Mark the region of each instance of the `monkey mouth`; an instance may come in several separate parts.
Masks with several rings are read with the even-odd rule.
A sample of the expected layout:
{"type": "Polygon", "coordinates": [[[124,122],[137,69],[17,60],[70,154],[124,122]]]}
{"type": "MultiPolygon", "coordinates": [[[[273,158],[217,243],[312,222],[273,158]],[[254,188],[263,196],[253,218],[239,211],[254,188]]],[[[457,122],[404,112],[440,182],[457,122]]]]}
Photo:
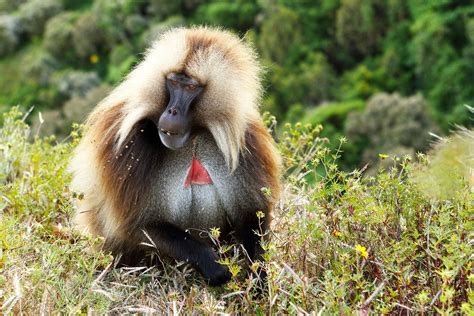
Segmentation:
{"type": "Polygon", "coordinates": [[[160,127],[160,131],[165,134],[169,136],[173,136],[180,135],[180,133],[172,132],[168,130],[161,128],[160,127]]]}
{"type": "Polygon", "coordinates": [[[159,129],[159,136],[163,145],[172,150],[176,150],[181,148],[185,146],[190,136],[191,132],[190,130],[185,131],[181,133],[176,132],[172,132],[166,129],[160,128],[159,129]]]}

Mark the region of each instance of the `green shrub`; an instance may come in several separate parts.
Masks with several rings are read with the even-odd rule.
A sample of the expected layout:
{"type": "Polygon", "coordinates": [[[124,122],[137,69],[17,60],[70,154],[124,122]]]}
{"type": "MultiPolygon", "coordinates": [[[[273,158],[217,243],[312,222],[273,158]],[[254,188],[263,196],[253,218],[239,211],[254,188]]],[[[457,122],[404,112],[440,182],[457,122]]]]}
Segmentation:
{"type": "Polygon", "coordinates": [[[161,21],[173,15],[182,14],[181,9],[184,1],[182,0],[171,1],[163,0],[148,0],[149,3],[147,7],[147,13],[151,15],[156,21],[161,21]]]}
{"type": "Polygon", "coordinates": [[[333,69],[327,60],[326,56],[321,53],[311,53],[306,61],[300,65],[300,71],[297,75],[300,79],[301,84],[305,92],[303,95],[302,100],[309,104],[317,105],[322,102],[332,100],[335,96],[334,92],[336,83],[336,77],[333,69]]]}
{"type": "Polygon", "coordinates": [[[377,82],[376,74],[364,64],[362,64],[357,67],[343,74],[341,84],[340,90],[341,94],[339,97],[346,100],[355,99],[366,99],[370,97],[376,93],[381,91],[377,82]]]}
{"type": "Polygon", "coordinates": [[[63,8],[62,4],[60,0],[30,0],[23,4],[19,8],[18,15],[21,19],[22,29],[27,34],[32,36],[37,35],[41,35],[45,27],[47,21],[52,17],[61,12],[63,8]]]}
{"type": "Polygon", "coordinates": [[[105,35],[102,30],[99,24],[97,16],[93,13],[85,13],[79,17],[75,24],[73,34],[73,40],[75,49],[77,53],[83,60],[87,60],[93,55],[99,53],[102,47],[107,46],[105,35]]]}
{"type": "Polygon", "coordinates": [[[259,8],[255,2],[255,1],[242,0],[238,1],[213,2],[199,6],[194,16],[197,23],[220,26],[244,31],[253,26],[255,22],[255,18],[259,10],[259,8]]]}
{"type": "Polygon", "coordinates": [[[77,55],[74,48],[74,24],[77,19],[77,14],[69,12],[64,12],[52,18],[47,22],[46,27],[43,44],[46,51],[52,56],[63,63],[75,64],[77,55]]]}
{"type": "Polygon", "coordinates": [[[131,56],[132,54],[133,56],[133,51],[130,46],[126,45],[118,45],[114,47],[110,53],[109,57],[109,61],[111,65],[117,65],[121,63],[131,56]]]}
{"type": "Polygon", "coordinates": [[[292,123],[295,123],[301,120],[306,114],[305,108],[302,104],[298,103],[292,105],[287,112],[285,117],[285,121],[292,123]]]}
{"type": "Polygon", "coordinates": [[[59,110],[54,109],[52,110],[47,110],[39,111],[37,115],[35,115],[32,121],[31,129],[35,136],[52,136],[60,139],[65,138],[65,134],[71,129],[70,122],[65,120],[63,113],[59,110]]]}
{"type": "Polygon", "coordinates": [[[131,36],[135,36],[141,34],[147,28],[148,24],[148,22],[146,18],[138,14],[132,14],[134,15],[130,15],[125,18],[125,29],[131,36]]]}
{"type": "Polygon", "coordinates": [[[116,83],[122,80],[130,71],[137,62],[137,57],[133,55],[128,57],[125,60],[120,63],[116,65],[110,65],[109,67],[109,71],[107,75],[107,80],[111,83],[116,83]]]}
{"type": "Polygon", "coordinates": [[[53,74],[60,66],[57,60],[53,57],[47,53],[43,51],[38,51],[26,57],[22,66],[22,73],[28,77],[29,79],[36,80],[39,84],[44,86],[48,85],[53,74]]]}
{"type": "Polygon", "coordinates": [[[80,123],[84,122],[90,112],[93,108],[95,106],[110,93],[111,87],[103,83],[102,85],[90,88],[84,95],[74,94],[71,98],[66,101],[60,110],[47,110],[41,111],[41,114],[35,115],[32,121],[32,130],[36,135],[43,136],[49,136],[53,135],[60,139],[64,139],[71,133],[72,125],[75,123],[80,123]]]}
{"type": "Polygon", "coordinates": [[[16,0],[14,1],[10,0],[0,0],[0,12],[11,12],[15,11],[18,7],[28,0],[16,0]]]}
{"type": "MultiPolygon", "coordinates": [[[[73,122],[80,123],[84,122],[88,115],[95,106],[111,92],[112,88],[108,84],[103,84],[90,89],[84,96],[76,95],[69,100],[65,103],[62,109],[64,116],[67,122],[69,122],[69,129],[73,122]]],[[[68,134],[71,131],[69,130],[61,132],[68,134]]]]}
{"type": "Polygon", "coordinates": [[[153,24],[149,26],[147,30],[142,34],[140,39],[139,46],[143,49],[148,48],[155,41],[164,33],[172,28],[181,26],[185,25],[185,19],[181,16],[172,16],[162,22],[153,24]]]}
{"type": "Polygon", "coordinates": [[[305,123],[309,123],[313,125],[323,124],[330,124],[335,126],[340,129],[343,129],[347,117],[350,113],[362,111],[365,107],[365,102],[361,100],[355,100],[353,101],[349,101],[337,103],[329,103],[323,104],[307,112],[302,122],[305,123]]]}
{"type": "Polygon", "coordinates": [[[126,17],[129,16],[130,12],[125,12],[125,2],[118,0],[96,0],[93,5],[92,12],[94,13],[97,20],[97,27],[102,31],[110,46],[120,42],[124,42],[128,41],[125,26],[126,17]]]}
{"type": "Polygon", "coordinates": [[[20,43],[20,39],[19,39],[21,31],[20,26],[20,19],[17,17],[9,15],[0,15],[0,57],[3,57],[15,51],[18,47],[20,43]]]}
{"type": "Polygon", "coordinates": [[[379,159],[379,154],[392,152],[396,148],[402,148],[405,154],[407,148],[412,148],[414,153],[420,151],[427,151],[429,144],[429,133],[438,133],[439,131],[429,115],[426,102],[422,96],[418,95],[406,98],[404,98],[397,94],[390,95],[382,93],[376,95],[369,100],[367,106],[363,112],[350,114],[346,123],[346,133],[350,140],[358,142],[358,139],[366,141],[365,148],[362,158],[362,162],[369,162],[376,163],[379,159]]]}
{"type": "Polygon", "coordinates": [[[67,10],[79,10],[84,9],[90,7],[90,6],[94,0],[62,0],[63,5],[66,11],[67,10]]]}
{"type": "Polygon", "coordinates": [[[85,71],[67,71],[56,75],[54,79],[54,83],[62,94],[67,97],[84,97],[92,89],[100,84],[100,79],[96,73],[92,71],[87,72],[85,71]]]}
{"type": "Polygon", "coordinates": [[[258,47],[263,57],[268,59],[281,65],[283,65],[290,54],[292,54],[292,51],[302,44],[302,37],[301,26],[298,15],[294,11],[282,6],[278,6],[274,7],[271,7],[267,10],[265,19],[262,24],[258,45],[258,47]]]}
{"type": "Polygon", "coordinates": [[[428,196],[434,199],[450,199],[463,191],[466,185],[474,189],[474,131],[465,129],[460,129],[452,135],[439,141],[430,152],[428,155],[424,156],[424,164],[419,165],[417,169],[413,172],[414,181],[420,189],[428,196]]]}
{"type": "Polygon", "coordinates": [[[474,47],[474,40],[467,12],[472,11],[472,8],[453,10],[448,19],[444,12],[438,8],[431,10],[425,10],[411,26],[412,39],[408,46],[413,56],[417,81],[424,91],[428,99],[439,114],[439,119],[446,131],[452,123],[471,124],[473,123],[466,117],[449,116],[456,121],[449,122],[445,121],[445,115],[453,113],[453,107],[459,107],[468,102],[472,102],[474,93],[474,85],[466,84],[466,80],[470,81],[474,74],[474,69],[471,55],[463,56],[463,52],[467,52],[474,47]],[[464,50],[460,49],[457,44],[453,44],[453,38],[464,39],[464,50]]]}
{"type": "Polygon", "coordinates": [[[387,27],[384,14],[385,8],[383,1],[371,0],[342,0],[341,5],[337,11],[336,16],[336,38],[341,47],[351,55],[355,57],[367,56],[376,51],[386,28],[387,27]]]}

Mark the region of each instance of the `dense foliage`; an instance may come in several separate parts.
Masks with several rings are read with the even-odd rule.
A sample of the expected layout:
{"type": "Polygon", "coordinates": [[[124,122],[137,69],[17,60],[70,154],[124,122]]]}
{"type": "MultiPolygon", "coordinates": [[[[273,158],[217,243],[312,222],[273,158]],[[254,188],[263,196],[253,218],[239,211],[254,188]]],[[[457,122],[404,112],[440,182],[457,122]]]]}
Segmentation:
{"type": "MultiPolygon", "coordinates": [[[[320,0],[316,1],[258,0],[217,1],[203,0],[16,0],[0,0],[0,110],[19,104],[26,108],[35,105],[53,126],[45,130],[66,132],[72,120],[80,121],[103,94],[88,95],[94,87],[104,91],[116,83],[139,61],[141,54],[154,38],[171,27],[198,24],[216,25],[232,29],[256,47],[267,70],[264,106],[282,121],[294,122],[312,117],[311,123],[320,123],[319,107],[324,106],[326,136],[334,140],[345,131],[346,119],[350,112],[363,110],[366,101],[378,92],[397,93],[404,98],[420,93],[424,106],[402,115],[416,119],[421,109],[423,117],[431,117],[444,133],[455,123],[473,126],[464,104],[472,105],[474,100],[474,6],[471,1],[447,0],[412,1],[400,0],[320,0]],[[63,107],[72,98],[79,102],[77,95],[86,97],[73,117],[68,116],[63,107]]],[[[355,141],[359,149],[343,148],[350,153],[342,159],[345,166],[355,166],[363,162],[361,154],[370,143],[355,141]]],[[[416,142],[424,142],[428,131],[418,134],[416,142]]],[[[383,115],[377,118],[381,125],[388,124],[383,115]]],[[[404,146],[403,150],[414,151],[421,148],[404,146]]],[[[398,138],[397,130],[392,130],[393,137],[398,138]]]]}
{"type": "MultiPolygon", "coordinates": [[[[111,256],[100,251],[101,240],[80,236],[71,229],[72,199],[82,194],[68,190],[69,177],[66,166],[72,149],[78,141],[80,130],[74,130],[71,142],[58,142],[54,137],[27,139],[38,132],[28,127],[15,107],[10,113],[5,115],[0,130],[0,314],[102,314],[106,313],[211,314],[352,314],[406,314],[437,313],[447,315],[455,313],[471,314],[474,306],[474,277],[472,263],[474,248],[473,194],[474,134],[466,130],[446,139],[429,156],[419,155],[419,163],[412,163],[409,157],[380,157],[392,163],[392,169],[363,178],[363,171],[343,172],[336,166],[341,153],[328,147],[328,140],[320,136],[321,127],[295,125],[284,128],[280,147],[286,168],[284,197],[274,214],[271,242],[264,245],[267,250],[265,266],[268,276],[263,293],[256,290],[258,283],[249,280],[239,266],[243,259],[239,247],[232,249],[218,243],[218,232],[211,231],[233,275],[231,282],[221,288],[208,288],[198,274],[183,263],[163,263],[162,267],[114,268],[111,256]],[[319,179],[316,185],[307,182],[315,178],[319,179]]],[[[267,116],[267,120],[274,127],[274,118],[267,116]]]]}

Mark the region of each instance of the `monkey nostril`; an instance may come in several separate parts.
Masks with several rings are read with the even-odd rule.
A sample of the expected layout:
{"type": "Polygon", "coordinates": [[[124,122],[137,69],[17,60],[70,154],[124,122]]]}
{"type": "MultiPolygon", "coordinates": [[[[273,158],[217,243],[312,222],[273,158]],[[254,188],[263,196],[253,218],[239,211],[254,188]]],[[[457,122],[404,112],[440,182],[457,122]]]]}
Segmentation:
{"type": "Polygon", "coordinates": [[[171,114],[172,112],[171,108],[170,110],[169,108],[168,113],[171,114]]]}

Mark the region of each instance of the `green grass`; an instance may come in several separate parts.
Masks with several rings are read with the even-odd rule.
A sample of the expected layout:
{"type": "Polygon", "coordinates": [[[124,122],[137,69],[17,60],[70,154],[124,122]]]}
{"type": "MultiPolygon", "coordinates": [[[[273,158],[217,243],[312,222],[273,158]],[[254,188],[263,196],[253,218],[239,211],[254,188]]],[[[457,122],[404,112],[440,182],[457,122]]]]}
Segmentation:
{"type": "Polygon", "coordinates": [[[348,114],[354,111],[360,111],[364,109],[366,104],[363,100],[354,100],[353,101],[349,101],[337,103],[329,103],[316,107],[307,113],[303,119],[303,123],[310,123],[315,125],[325,123],[329,123],[339,127],[342,127],[346,118],[348,114]]]}
{"type": "MultiPolygon", "coordinates": [[[[319,137],[319,130],[311,127],[289,127],[280,144],[286,170],[284,196],[274,213],[271,242],[265,245],[267,252],[265,266],[268,272],[267,289],[260,295],[255,290],[255,286],[236,265],[240,258],[229,255],[227,262],[236,275],[223,288],[209,288],[191,268],[182,263],[164,263],[162,267],[127,269],[114,267],[111,256],[101,252],[101,239],[77,235],[71,227],[74,193],[67,188],[70,178],[65,169],[72,149],[80,136],[78,131],[73,132],[71,142],[58,142],[53,138],[27,140],[31,129],[20,119],[21,115],[14,109],[4,117],[0,134],[0,304],[2,314],[26,314],[143,313],[150,312],[192,314],[291,314],[318,313],[327,314],[363,312],[379,313],[471,313],[474,302],[472,263],[474,229],[473,225],[472,182],[465,181],[451,197],[439,200],[427,194],[412,179],[412,170],[419,167],[406,159],[393,157],[394,168],[365,179],[359,170],[348,174],[339,170],[337,162],[340,152],[328,149],[325,139],[319,137]],[[309,177],[321,179],[313,185],[306,181],[309,177]],[[319,170],[325,170],[320,176],[313,175],[319,170]]],[[[424,168],[430,168],[429,156],[422,163],[424,168]]]]}

